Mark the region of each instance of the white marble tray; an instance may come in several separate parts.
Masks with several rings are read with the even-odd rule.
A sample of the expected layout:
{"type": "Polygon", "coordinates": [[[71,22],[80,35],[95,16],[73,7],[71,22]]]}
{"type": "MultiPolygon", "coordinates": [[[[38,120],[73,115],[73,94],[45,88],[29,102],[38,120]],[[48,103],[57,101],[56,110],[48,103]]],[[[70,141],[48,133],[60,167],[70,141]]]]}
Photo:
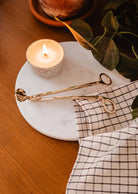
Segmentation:
{"type": "MultiPolygon", "coordinates": [[[[55,90],[64,88],[75,85],[97,80],[100,73],[106,73],[112,78],[113,82],[113,86],[120,85],[129,82],[121,76],[115,71],[111,72],[106,69],[99,64],[94,58],[91,53],[92,52],[85,49],[76,42],[73,42],[65,42],[61,43],[64,49],[65,53],[63,69],[56,77],[49,79],[42,78],[35,74],[32,70],[27,61],[23,66],[18,74],[16,82],[15,89],[22,88],[26,91],[27,95],[31,95],[43,92],[55,90]]],[[[18,102],[17,100],[17,105],[22,115],[27,122],[36,130],[45,135],[58,139],[62,140],[75,141],[77,140],[77,132],[75,122],[75,116],[73,108],[73,104],[71,100],[55,100],[57,101],[45,102],[31,102],[27,101],[23,102],[18,102]]],[[[77,95],[84,94],[98,90],[99,86],[95,87],[90,87],[88,88],[61,94],[58,96],[65,95],[77,95]]]]}

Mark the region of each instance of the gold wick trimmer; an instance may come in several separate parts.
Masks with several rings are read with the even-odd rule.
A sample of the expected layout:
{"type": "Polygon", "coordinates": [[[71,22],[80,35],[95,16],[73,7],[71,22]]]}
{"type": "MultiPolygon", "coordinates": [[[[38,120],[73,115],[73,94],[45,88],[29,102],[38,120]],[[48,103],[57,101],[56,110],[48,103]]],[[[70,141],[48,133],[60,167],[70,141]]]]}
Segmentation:
{"type": "Polygon", "coordinates": [[[49,101],[59,99],[57,100],[64,99],[82,100],[92,100],[96,99],[97,100],[101,100],[102,104],[102,105],[104,109],[107,113],[113,113],[116,111],[116,107],[115,103],[111,100],[105,97],[99,95],[95,96],[89,96],[91,95],[86,96],[80,95],[82,96],[63,96],[45,97],[49,95],[57,94],[74,90],[80,89],[91,86],[96,85],[107,85],[107,86],[111,85],[112,81],[110,77],[106,74],[105,73],[101,73],[99,76],[99,81],[91,82],[79,85],[73,86],[59,90],[57,90],[41,93],[34,95],[31,96],[27,96],[25,91],[23,89],[19,88],[15,91],[16,99],[21,102],[24,101],[28,100],[33,101],[49,101]],[[107,102],[108,103],[111,105],[112,109],[110,111],[108,108],[107,102]]]}

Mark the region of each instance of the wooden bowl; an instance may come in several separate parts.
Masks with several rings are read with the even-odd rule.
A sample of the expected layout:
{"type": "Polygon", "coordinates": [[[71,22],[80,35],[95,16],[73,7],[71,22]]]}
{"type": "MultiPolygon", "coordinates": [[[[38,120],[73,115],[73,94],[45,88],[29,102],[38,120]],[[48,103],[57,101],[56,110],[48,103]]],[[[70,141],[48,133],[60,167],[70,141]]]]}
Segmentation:
{"type": "MultiPolygon", "coordinates": [[[[29,0],[29,7],[33,15],[40,21],[48,25],[58,27],[65,27],[65,25],[57,21],[56,21],[47,15],[45,13],[42,9],[40,5],[38,0],[29,0]]],[[[90,16],[95,9],[97,4],[97,0],[90,0],[89,5],[86,11],[85,9],[84,12],[76,18],[72,18],[75,19],[83,19],[81,20],[85,19],[90,16]]],[[[71,24],[71,20],[64,20],[66,23],[70,25],[71,24]]]]}

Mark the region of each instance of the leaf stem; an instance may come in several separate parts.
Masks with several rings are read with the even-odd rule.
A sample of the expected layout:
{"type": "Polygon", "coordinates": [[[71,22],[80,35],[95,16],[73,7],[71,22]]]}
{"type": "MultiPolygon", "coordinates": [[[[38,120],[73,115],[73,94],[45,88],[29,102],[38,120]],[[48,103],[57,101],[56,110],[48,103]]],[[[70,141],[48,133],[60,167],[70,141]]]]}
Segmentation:
{"type": "Polygon", "coordinates": [[[120,34],[130,34],[138,38],[138,35],[134,34],[136,33],[124,31],[120,31],[120,32],[117,33],[120,34]]]}
{"type": "Polygon", "coordinates": [[[107,31],[105,27],[104,29],[104,32],[102,36],[92,45],[95,46],[96,46],[101,39],[102,41],[102,39],[106,34],[107,31]]]}
{"type": "Polygon", "coordinates": [[[122,35],[122,34],[118,32],[117,35],[118,36],[127,41],[131,44],[132,44],[130,40],[123,36],[122,35]]]}
{"type": "Polygon", "coordinates": [[[135,55],[136,59],[138,59],[138,56],[135,50],[134,46],[131,41],[122,36],[120,32],[120,35],[118,32],[117,35],[124,39],[125,40],[126,40],[131,44],[131,48],[134,55],[135,55]]]}
{"type": "Polygon", "coordinates": [[[114,37],[117,33],[116,30],[111,37],[110,39],[113,39],[114,37]]]}
{"type": "Polygon", "coordinates": [[[136,58],[137,60],[138,58],[138,56],[136,52],[135,51],[134,45],[131,46],[133,47],[131,47],[134,54],[136,58]]]}

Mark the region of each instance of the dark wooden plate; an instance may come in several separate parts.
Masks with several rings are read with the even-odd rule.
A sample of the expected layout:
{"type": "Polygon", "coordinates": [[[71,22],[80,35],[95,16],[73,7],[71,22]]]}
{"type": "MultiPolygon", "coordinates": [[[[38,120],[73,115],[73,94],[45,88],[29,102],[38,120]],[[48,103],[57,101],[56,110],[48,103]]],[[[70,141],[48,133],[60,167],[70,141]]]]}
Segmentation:
{"type": "MultiPolygon", "coordinates": [[[[59,22],[54,20],[47,15],[45,13],[42,9],[40,5],[38,0],[29,0],[29,6],[32,13],[37,19],[46,24],[51,26],[60,27],[65,27],[64,24],[63,24],[59,22]]],[[[96,8],[97,0],[90,0],[90,6],[89,4],[88,9],[83,12],[83,14],[73,19],[85,19],[90,16],[95,9],[96,8]]],[[[64,20],[67,24],[71,24],[71,20],[64,20]]]]}

